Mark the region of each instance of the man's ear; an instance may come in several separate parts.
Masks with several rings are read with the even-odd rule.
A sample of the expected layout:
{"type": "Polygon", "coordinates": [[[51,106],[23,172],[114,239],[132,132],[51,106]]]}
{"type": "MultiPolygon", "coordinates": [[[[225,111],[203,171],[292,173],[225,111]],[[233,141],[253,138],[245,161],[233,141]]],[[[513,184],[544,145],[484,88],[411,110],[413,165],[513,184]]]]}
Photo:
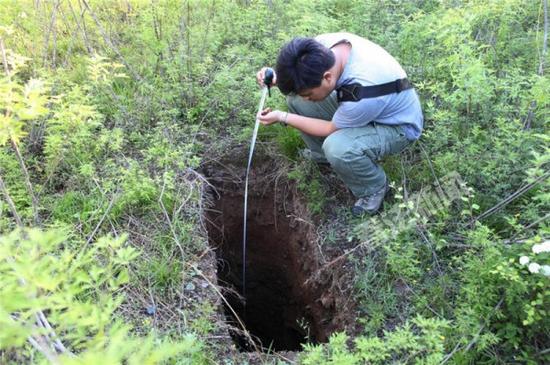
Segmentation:
{"type": "Polygon", "coordinates": [[[326,71],[323,75],[323,79],[330,83],[331,82],[334,75],[330,71],[326,71]]]}

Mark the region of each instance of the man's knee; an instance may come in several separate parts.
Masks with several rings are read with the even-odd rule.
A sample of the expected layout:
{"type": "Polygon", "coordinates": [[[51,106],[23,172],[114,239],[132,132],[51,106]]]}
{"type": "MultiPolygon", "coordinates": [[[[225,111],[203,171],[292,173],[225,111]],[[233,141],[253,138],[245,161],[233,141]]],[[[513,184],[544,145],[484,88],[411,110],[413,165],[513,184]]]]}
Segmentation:
{"type": "Polygon", "coordinates": [[[356,154],[352,148],[348,140],[342,130],[333,133],[326,137],[325,141],[323,143],[322,148],[325,155],[328,160],[332,164],[348,160],[356,154]]]}
{"type": "Polygon", "coordinates": [[[318,112],[316,106],[311,102],[306,100],[298,95],[294,94],[289,94],[286,98],[287,105],[289,112],[304,116],[311,117],[317,117],[318,112]]]}
{"type": "Polygon", "coordinates": [[[286,96],[286,102],[289,112],[298,114],[297,113],[296,103],[300,101],[298,100],[299,96],[292,94],[286,96]]]}
{"type": "Polygon", "coordinates": [[[292,94],[294,95],[288,95],[286,99],[288,108],[288,110],[292,113],[298,114],[303,116],[325,120],[331,120],[338,106],[336,100],[332,96],[328,97],[321,101],[316,102],[307,100],[298,95],[292,94]]]}

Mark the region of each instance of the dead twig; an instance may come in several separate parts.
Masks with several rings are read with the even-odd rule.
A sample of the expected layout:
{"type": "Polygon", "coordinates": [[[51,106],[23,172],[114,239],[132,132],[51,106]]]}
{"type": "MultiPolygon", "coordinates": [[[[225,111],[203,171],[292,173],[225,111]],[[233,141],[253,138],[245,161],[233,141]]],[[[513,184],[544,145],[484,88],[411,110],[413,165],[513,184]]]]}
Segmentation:
{"type": "Polygon", "coordinates": [[[113,206],[119,195],[119,194],[118,190],[112,197],[107,208],[104,213],[100,220],[88,238],[84,247],[88,245],[92,240],[104,221],[111,210],[113,206]]]}
{"type": "Polygon", "coordinates": [[[10,138],[10,141],[12,148],[14,151],[22,172],[27,190],[31,198],[31,203],[33,212],[33,216],[35,225],[39,226],[41,222],[40,223],[40,218],[38,212],[39,203],[37,198],[33,191],[33,189],[28,171],[28,170],[21,154],[17,144],[13,138],[10,138]]]}
{"type": "Polygon", "coordinates": [[[56,354],[50,350],[50,349],[45,342],[42,336],[38,336],[37,338],[30,336],[28,338],[29,343],[38,351],[44,355],[49,362],[56,365],[60,363],[56,354]]]}
{"type": "MultiPolygon", "coordinates": [[[[476,344],[479,339],[481,334],[485,328],[489,323],[489,321],[492,316],[500,307],[504,301],[504,297],[503,295],[499,301],[485,320],[481,325],[479,329],[470,342],[466,346],[463,351],[465,352],[469,351],[476,344]]],[[[450,353],[445,356],[440,365],[447,363],[451,358],[460,348],[460,344],[457,344],[450,353]]]]}
{"type": "MultiPolygon", "coordinates": [[[[45,330],[46,334],[46,338],[42,335],[32,335],[28,337],[29,342],[49,360],[54,364],[58,364],[57,358],[57,354],[50,351],[52,349],[57,352],[67,354],[71,357],[75,355],[65,347],[45,316],[42,310],[39,309],[35,314],[37,328],[45,330]]],[[[26,286],[26,280],[22,277],[18,275],[18,280],[21,286],[26,286]]],[[[5,259],[10,263],[14,264],[14,259],[10,256],[5,259]]],[[[18,320],[11,314],[11,318],[16,321],[18,320]]]]}
{"type": "Polygon", "coordinates": [[[440,191],[444,191],[443,190],[435,172],[435,170],[432,163],[429,155],[423,145],[419,140],[418,143],[422,151],[425,155],[431,172],[434,178],[437,185],[437,187],[440,191]]]}
{"type": "Polygon", "coordinates": [[[194,265],[192,266],[196,273],[204,279],[214,290],[226,305],[241,327],[245,336],[249,341],[257,352],[260,352],[260,350],[246,328],[246,327],[240,318],[224,296],[217,287],[217,286],[213,284],[199,268],[194,265]]]}
{"type": "Polygon", "coordinates": [[[162,188],[161,193],[158,200],[159,205],[160,205],[171,232],[175,242],[180,251],[182,262],[185,262],[185,253],[183,247],[180,242],[176,232],[173,225],[172,220],[170,217],[162,200],[165,190],[166,184],[166,180],[164,179],[162,188]]]}
{"type": "Polygon", "coordinates": [[[36,314],[37,320],[37,322],[40,327],[44,327],[48,332],[48,336],[54,341],[54,346],[56,350],[63,353],[68,352],[67,348],[66,348],[57,336],[54,331],[47,319],[42,311],[40,311],[36,314]]]}
{"type": "Polygon", "coordinates": [[[429,239],[424,231],[420,225],[417,225],[416,229],[418,233],[425,243],[426,243],[430,250],[432,254],[433,259],[436,266],[439,274],[443,274],[443,271],[439,262],[438,257],[433,244],[429,239]]]}
{"type": "MultiPolygon", "coordinates": [[[[535,226],[540,223],[546,221],[549,217],[550,219],[550,213],[547,213],[546,215],[538,219],[524,227],[523,226],[523,230],[527,230],[535,226]]],[[[518,231],[516,234],[515,234],[509,239],[510,243],[513,243],[516,238],[518,237],[519,233],[518,231]]]]}
{"type": "Polygon", "coordinates": [[[472,225],[476,221],[483,219],[493,214],[504,207],[536,186],[541,182],[550,176],[550,172],[546,172],[546,173],[536,179],[532,182],[521,187],[515,192],[504,199],[491,208],[482,213],[476,217],[472,219],[472,225]]]}
{"type": "Polygon", "coordinates": [[[372,242],[369,240],[362,242],[356,246],[346,251],[341,255],[337,257],[321,267],[304,282],[305,286],[306,285],[323,272],[332,266],[344,259],[351,254],[359,249],[368,246],[366,245],[372,242]]]}

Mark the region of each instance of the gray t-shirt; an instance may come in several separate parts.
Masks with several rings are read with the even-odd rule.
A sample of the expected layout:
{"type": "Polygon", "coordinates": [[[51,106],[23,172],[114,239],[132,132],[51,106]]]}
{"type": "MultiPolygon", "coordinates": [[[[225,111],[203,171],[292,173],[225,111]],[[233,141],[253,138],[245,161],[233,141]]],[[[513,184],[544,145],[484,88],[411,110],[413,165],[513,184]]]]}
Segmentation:
{"type": "MultiPolygon", "coordinates": [[[[414,89],[409,89],[404,91],[374,98],[368,98],[353,102],[341,102],[333,118],[336,128],[362,127],[373,121],[378,123],[390,125],[402,125],[407,139],[414,140],[419,139],[423,126],[423,117],[420,102],[414,89]]],[[[344,40],[351,44],[351,52],[342,74],[335,87],[351,83],[359,83],[366,86],[382,84],[407,77],[406,73],[395,59],[379,45],[351,33],[332,33],[319,35],[315,39],[329,48],[344,40]]]]}

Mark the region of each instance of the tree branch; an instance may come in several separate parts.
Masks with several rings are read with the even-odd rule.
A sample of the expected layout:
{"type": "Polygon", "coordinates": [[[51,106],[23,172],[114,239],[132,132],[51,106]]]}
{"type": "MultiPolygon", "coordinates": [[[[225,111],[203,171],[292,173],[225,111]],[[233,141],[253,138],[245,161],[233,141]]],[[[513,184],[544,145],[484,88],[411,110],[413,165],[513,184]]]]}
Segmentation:
{"type": "MultiPolygon", "coordinates": [[[[88,38],[87,32],[86,21],[84,17],[84,16],[86,9],[82,7],[82,5],[80,1],[78,1],[78,3],[80,10],[80,18],[82,22],[82,31],[88,53],[91,54],[93,50],[94,49],[90,46],[90,42],[88,38]]],[[[75,19],[76,21],[76,16],[71,4],[70,0],[69,5],[75,19]]],[[[77,23],[78,25],[78,20],[77,23]]]]}
{"type": "Polygon", "coordinates": [[[543,0],[544,12],[544,24],[543,43],[540,62],[539,64],[539,68],[538,72],[540,76],[542,76],[544,72],[544,68],[545,64],[547,51],[548,35],[548,0],[543,0]]]}
{"type": "MultiPolygon", "coordinates": [[[[478,331],[471,341],[468,343],[464,349],[464,353],[465,352],[469,351],[476,343],[478,341],[481,334],[485,328],[489,323],[489,321],[492,316],[500,307],[504,301],[504,295],[499,301],[485,320],[481,325],[478,331]]],[[[440,364],[441,365],[445,364],[460,348],[460,343],[458,343],[450,353],[446,355],[440,364]]]]}
{"type": "Polygon", "coordinates": [[[24,177],[26,187],[29,194],[31,198],[31,202],[33,211],[33,216],[35,225],[39,226],[41,222],[40,223],[40,218],[38,212],[38,206],[39,208],[38,200],[34,194],[28,171],[17,144],[13,138],[10,138],[10,142],[13,149],[15,153],[24,177]]]}
{"type": "MultiPolygon", "coordinates": [[[[39,329],[43,329],[47,332],[47,337],[40,335],[35,339],[32,334],[28,338],[29,342],[39,351],[45,355],[51,363],[57,364],[57,357],[55,352],[52,354],[49,349],[50,347],[55,351],[73,356],[75,355],[65,347],[56,333],[48,321],[42,310],[39,309],[35,314],[36,322],[36,327],[39,329]]],[[[25,286],[26,282],[24,278],[18,275],[18,280],[21,286],[25,286]]],[[[11,256],[7,256],[7,261],[13,264],[14,259],[11,256]]],[[[13,314],[9,316],[13,319],[11,320],[18,321],[13,314]]]]}
{"type": "Polygon", "coordinates": [[[60,363],[56,354],[54,353],[48,348],[44,342],[43,338],[40,335],[37,339],[32,336],[28,336],[28,340],[35,349],[44,355],[49,362],[55,365],[60,363]]]}
{"type": "MultiPolygon", "coordinates": [[[[46,65],[46,62],[48,58],[48,47],[50,40],[50,35],[54,26],[56,19],[57,12],[59,4],[58,0],[53,6],[51,17],[46,31],[44,31],[44,45],[43,64],[46,65]]],[[[47,3],[45,3],[44,2],[45,16],[47,16],[47,3]]],[[[56,41],[54,38],[54,46],[53,55],[55,59],[55,45],[56,41]]],[[[55,38],[55,34],[54,32],[54,36],[55,38]]]]}
{"type": "Polygon", "coordinates": [[[82,2],[88,11],[89,11],[90,15],[96,24],[98,29],[105,41],[111,48],[115,53],[127,69],[134,79],[136,81],[142,81],[142,79],[132,67],[128,64],[116,45],[115,45],[101,25],[97,17],[88,4],[86,0],[82,0],[82,2]]]}

